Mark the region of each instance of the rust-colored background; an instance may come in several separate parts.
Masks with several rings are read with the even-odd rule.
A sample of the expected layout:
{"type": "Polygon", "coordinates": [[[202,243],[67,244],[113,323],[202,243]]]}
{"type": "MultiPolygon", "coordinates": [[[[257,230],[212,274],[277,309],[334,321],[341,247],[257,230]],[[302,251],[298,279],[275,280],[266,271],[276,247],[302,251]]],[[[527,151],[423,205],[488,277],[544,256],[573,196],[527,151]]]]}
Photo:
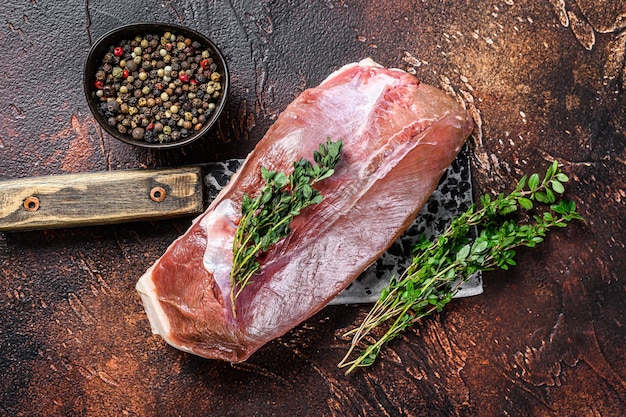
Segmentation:
{"type": "Polygon", "coordinates": [[[133,286],[139,276],[190,223],[189,219],[37,232],[0,234],[0,416],[621,416],[626,408],[626,236],[625,64],[626,2],[601,0],[367,1],[75,1],[29,0],[3,5],[0,15],[0,178],[176,165],[245,156],[285,106],[306,87],[316,85],[338,66],[368,56],[385,65],[404,68],[464,101],[478,123],[470,144],[476,194],[505,191],[522,174],[542,170],[556,157],[573,180],[567,191],[587,220],[552,235],[540,249],[520,252],[516,269],[485,274],[485,294],[457,301],[392,344],[375,367],[346,376],[336,366],[347,348],[340,334],[366,313],[366,307],[330,307],[281,338],[265,346],[246,363],[235,366],[194,357],[168,347],[152,334],[133,286]],[[163,21],[185,25],[209,35],[225,53],[233,80],[227,108],[217,128],[206,139],[185,149],[151,153],[116,142],[95,124],[82,95],[82,63],[90,44],[112,27],[138,21],[163,21]]]}

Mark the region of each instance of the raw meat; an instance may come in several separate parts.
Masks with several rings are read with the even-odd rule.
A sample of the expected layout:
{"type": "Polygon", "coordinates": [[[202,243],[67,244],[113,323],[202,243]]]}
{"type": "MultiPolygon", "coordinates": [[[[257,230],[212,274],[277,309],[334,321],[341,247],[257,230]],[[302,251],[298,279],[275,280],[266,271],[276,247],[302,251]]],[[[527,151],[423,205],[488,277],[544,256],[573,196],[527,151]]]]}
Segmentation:
{"type": "Polygon", "coordinates": [[[444,170],[449,166],[473,128],[472,120],[464,109],[442,91],[419,82],[415,77],[401,70],[384,68],[369,59],[345,66],[332,74],[319,87],[306,90],[287,107],[204,214],[195,219],[189,230],[169,247],[164,255],[142,276],[137,285],[153,330],[174,347],[200,356],[236,362],[244,360],[268,341],[280,336],[320,310],[384,252],[413,220],[436,186],[444,170]],[[312,160],[312,152],[328,138],[344,141],[342,156],[333,176],[315,185],[325,198],[319,205],[306,208],[292,223],[292,233],[273,247],[260,259],[262,269],[237,300],[237,316],[233,318],[229,296],[233,238],[243,193],[255,194],[262,184],[259,167],[290,173],[293,162],[303,157],[312,160]]]}

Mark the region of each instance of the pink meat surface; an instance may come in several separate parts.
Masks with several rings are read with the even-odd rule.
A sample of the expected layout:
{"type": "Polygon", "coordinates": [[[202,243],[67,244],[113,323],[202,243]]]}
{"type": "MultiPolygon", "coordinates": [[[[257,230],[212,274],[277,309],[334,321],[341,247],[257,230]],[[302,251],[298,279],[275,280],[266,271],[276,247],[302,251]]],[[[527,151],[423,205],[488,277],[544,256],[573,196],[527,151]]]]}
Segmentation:
{"type": "Polygon", "coordinates": [[[137,285],[153,330],[174,347],[200,356],[236,362],[245,360],[265,343],[285,333],[320,310],[384,252],[411,223],[436,187],[441,176],[454,159],[474,126],[465,110],[442,91],[419,82],[415,77],[401,70],[385,68],[368,59],[345,66],[332,74],[316,88],[307,89],[287,107],[204,214],[195,219],[192,225],[140,279],[137,285]],[[315,185],[325,198],[320,204],[306,209],[292,222],[292,233],[269,250],[260,260],[262,268],[236,301],[237,316],[233,317],[229,296],[233,238],[244,191],[253,196],[263,184],[260,167],[290,173],[294,162],[302,157],[312,160],[312,153],[328,138],[344,141],[342,155],[333,176],[315,185]]]}

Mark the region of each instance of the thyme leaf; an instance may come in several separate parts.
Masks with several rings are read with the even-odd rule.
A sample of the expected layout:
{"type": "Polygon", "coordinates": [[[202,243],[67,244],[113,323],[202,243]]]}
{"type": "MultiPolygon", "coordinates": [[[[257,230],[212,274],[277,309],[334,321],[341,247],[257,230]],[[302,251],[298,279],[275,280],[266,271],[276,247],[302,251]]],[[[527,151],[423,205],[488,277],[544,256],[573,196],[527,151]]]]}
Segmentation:
{"type": "Polygon", "coordinates": [[[372,365],[385,345],[422,318],[434,312],[439,312],[452,300],[460,285],[478,271],[486,271],[498,268],[506,270],[515,265],[515,249],[522,246],[533,247],[542,242],[551,228],[564,227],[573,220],[584,220],[577,211],[575,202],[560,199],[565,190],[564,185],[569,179],[559,168],[558,161],[554,161],[543,176],[535,173],[529,177],[523,176],[510,194],[501,193],[495,198],[488,194],[480,198],[480,208],[474,205],[452,221],[444,233],[431,242],[422,236],[414,248],[412,263],[401,276],[392,278],[388,287],[383,290],[380,297],[358,328],[349,331],[344,335],[352,337],[351,344],[339,367],[347,367],[347,374],[358,368],[372,365]],[[473,227],[478,231],[476,239],[472,243],[469,238],[473,227]],[[526,213],[517,220],[509,216],[516,212],[526,213]],[[376,337],[373,331],[384,326],[382,336],[376,337]],[[352,359],[354,350],[363,345],[363,349],[352,359]],[[374,340],[368,344],[364,342],[374,340]]]}
{"type": "Polygon", "coordinates": [[[265,167],[261,167],[261,175],[265,183],[256,196],[252,197],[245,192],[242,199],[242,214],[235,233],[233,245],[233,262],[230,275],[231,289],[230,296],[233,314],[236,318],[236,300],[260,268],[258,257],[291,232],[290,223],[306,207],[320,203],[324,198],[312,185],[331,176],[338,161],[343,144],[341,140],[333,142],[328,138],[325,144],[320,144],[319,149],[313,152],[314,163],[303,158],[293,164],[293,171],[288,176],[284,173],[269,170],[265,167]]]}

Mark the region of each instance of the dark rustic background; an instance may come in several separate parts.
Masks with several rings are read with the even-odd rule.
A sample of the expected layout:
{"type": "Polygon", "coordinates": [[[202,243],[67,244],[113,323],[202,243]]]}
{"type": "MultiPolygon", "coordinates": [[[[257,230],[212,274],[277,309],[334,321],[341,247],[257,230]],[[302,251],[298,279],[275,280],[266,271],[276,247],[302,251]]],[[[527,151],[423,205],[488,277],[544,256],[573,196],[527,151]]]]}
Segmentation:
{"type": "Polygon", "coordinates": [[[486,273],[484,295],[456,301],[391,345],[375,367],[346,376],[336,366],[347,348],[340,334],[366,313],[366,307],[331,306],[288,334],[264,347],[246,363],[235,365],[206,360],[176,351],[151,334],[134,286],[138,277],[189,224],[189,219],[37,232],[0,234],[0,416],[496,416],[620,416],[626,408],[626,264],[624,260],[626,202],[625,97],[626,2],[594,0],[380,1],[219,1],[25,0],[1,6],[0,22],[0,178],[176,165],[245,156],[291,99],[345,63],[369,56],[384,65],[404,68],[464,101],[478,123],[470,144],[475,193],[506,191],[520,175],[543,169],[556,157],[573,180],[567,191],[588,221],[553,234],[540,249],[519,253],[519,266],[509,272],[486,273]],[[232,85],[227,108],[216,129],[200,143],[178,150],[151,153],[116,142],[97,126],[89,112],[82,91],[82,64],[90,44],[112,27],[139,21],[162,21],[186,25],[210,36],[223,51],[230,66],[232,85]]]}

